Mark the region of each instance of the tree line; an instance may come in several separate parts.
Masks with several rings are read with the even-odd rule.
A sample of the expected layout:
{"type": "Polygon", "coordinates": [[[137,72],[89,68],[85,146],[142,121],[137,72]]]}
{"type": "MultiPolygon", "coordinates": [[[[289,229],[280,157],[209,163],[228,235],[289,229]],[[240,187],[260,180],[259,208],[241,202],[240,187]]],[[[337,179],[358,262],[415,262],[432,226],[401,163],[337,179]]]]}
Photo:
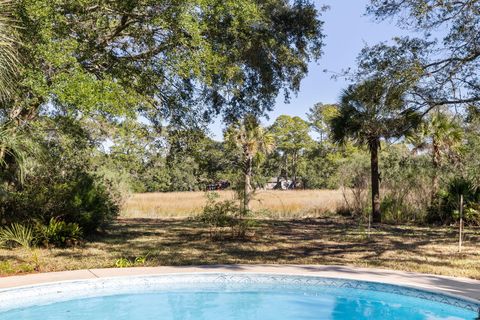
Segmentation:
{"type": "Polygon", "coordinates": [[[53,220],[79,224],[86,233],[97,231],[117,215],[124,191],[163,191],[200,189],[209,181],[228,179],[243,192],[243,208],[248,211],[248,201],[254,190],[272,177],[282,177],[306,188],[344,188],[348,214],[363,216],[370,211],[373,221],[405,221],[450,223],[456,218],[458,194],[465,195],[468,219],[479,222],[478,115],[480,97],[479,0],[448,2],[428,0],[370,0],[366,12],[376,20],[395,20],[399,26],[414,31],[411,35],[365,48],[359,53],[356,66],[340,75],[351,82],[332,105],[315,105],[309,113],[308,122],[298,117],[280,116],[270,128],[262,127],[259,120],[274,107],[276,97],[283,93],[286,101],[297,92],[310,62],[321,58],[325,35],[321,18],[322,10],[309,1],[266,0],[262,1],[240,0],[171,1],[137,0],[133,1],[73,0],[65,1],[12,0],[0,2],[0,223],[35,221],[46,226],[53,220]],[[212,141],[206,133],[208,123],[219,115],[226,124],[224,142],[212,141]],[[317,132],[315,139],[308,134],[311,129],[317,132]]]}

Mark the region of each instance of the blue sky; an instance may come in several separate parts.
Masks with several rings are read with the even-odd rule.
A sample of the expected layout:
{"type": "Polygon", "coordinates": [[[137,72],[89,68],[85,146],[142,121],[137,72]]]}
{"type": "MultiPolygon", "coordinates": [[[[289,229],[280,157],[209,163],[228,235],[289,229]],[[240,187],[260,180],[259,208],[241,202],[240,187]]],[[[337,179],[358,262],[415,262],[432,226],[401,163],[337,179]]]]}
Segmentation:
{"type": "MultiPolygon", "coordinates": [[[[325,22],[324,26],[325,40],[324,54],[319,61],[310,63],[308,76],[302,81],[300,91],[296,97],[292,96],[289,104],[284,103],[283,95],[279,96],[274,112],[269,113],[269,120],[265,120],[263,124],[270,125],[280,114],[296,115],[304,118],[309,108],[318,102],[327,103],[335,102],[341,91],[347,84],[344,80],[331,80],[332,72],[338,72],[349,67],[354,67],[357,55],[365,45],[373,45],[380,42],[389,40],[394,37],[405,33],[392,23],[387,22],[377,23],[369,16],[364,15],[368,0],[316,0],[315,3],[318,8],[326,4],[331,8],[322,14],[321,19],[325,22]],[[329,69],[329,73],[322,72],[329,69]]],[[[221,140],[223,127],[222,122],[218,121],[209,127],[215,139],[221,140]]]]}

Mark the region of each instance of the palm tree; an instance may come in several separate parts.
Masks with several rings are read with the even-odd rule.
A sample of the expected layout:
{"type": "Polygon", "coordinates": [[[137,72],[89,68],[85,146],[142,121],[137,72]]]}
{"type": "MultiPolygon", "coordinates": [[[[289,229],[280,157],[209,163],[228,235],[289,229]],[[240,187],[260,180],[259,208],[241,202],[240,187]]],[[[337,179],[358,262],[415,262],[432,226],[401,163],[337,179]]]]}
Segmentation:
{"type": "Polygon", "coordinates": [[[438,192],[439,186],[439,173],[444,157],[454,155],[463,138],[463,131],[459,123],[455,122],[448,114],[444,113],[437,109],[434,113],[421,124],[417,130],[408,137],[409,142],[413,144],[415,150],[429,150],[431,154],[431,158],[433,170],[432,179],[432,190],[431,199],[434,200],[438,192]]]}
{"type": "Polygon", "coordinates": [[[0,182],[11,180],[15,175],[22,184],[26,169],[28,157],[38,153],[38,147],[30,137],[26,134],[21,132],[18,128],[7,123],[1,124],[0,122],[0,182]]]}
{"type": "Polygon", "coordinates": [[[250,210],[249,204],[254,189],[252,188],[253,165],[255,160],[258,160],[261,155],[270,153],[274,147],[274,141],[273,136],[262,127],[256,117],[252,115],[246,115],[242,122],[238,122],[227,129],[225,136],[225,140],[235,149],[239,157],[243,175],[242,192],[242,211],[245,213],[250,210]]]}
{"type": "MultiPolygon", "coordinates": [[[[10,102],[16,85],[16,78],[19,67],[19,53],[18,48],[20,44],[17,32],[19,27],[13,17],[14,4],[12,0],[0,0],[0,107],[4,106],[10,102]]],[[[25,128],[21,128],[12,121],[4,118],[0,118],[0,182],[4,182],[12,177],[10,173],[18,174],[19,180],[22,181],[24,176],[27,158],[30,155],[35,154],[38,149],[26,132],[25,128]]]]}
{"type": "Polygon", "coordinates": [[[330,120],[332,139],[338,143],[343,143],[350,139],[358,144],[367,146],[370,154],[372,199],[371,197],[373,222],[377,223],[381,222],[380,196],[379,152],[381,139],[388,139],[402,136],[411,128],[415,127],[419,121],[420,117],[413,109],[407,107],[404,99],[406,87],[401,85],[389,83],[385,79],[375,78],[363,82],[357,85],[351,85],[342,93],[338,107],[338,114],[330,120]]]}
{"type": "Polygon", "coordinates": [[[2,102],[9,98],[15,86],[14,79],[18,69],[18,63],[19,65],[17,47],[19,42],[16,37],[16,26],[14,21],[11,16],[12,10],[12,2],[9,0],[0,0],[0,102],[2,102]]]}

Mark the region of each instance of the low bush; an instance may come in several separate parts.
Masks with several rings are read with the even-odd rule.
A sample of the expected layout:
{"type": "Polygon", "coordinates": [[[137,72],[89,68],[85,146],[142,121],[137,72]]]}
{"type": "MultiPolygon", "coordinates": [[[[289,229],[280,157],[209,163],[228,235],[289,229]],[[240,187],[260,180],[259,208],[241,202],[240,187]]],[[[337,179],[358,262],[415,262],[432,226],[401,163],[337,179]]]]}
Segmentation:
{"type": "Polygon", "coordinates": [[[18,223],[14,223],[9,226],[6,226],[0,229],[0,246],[13,246],[18,245],[24,248],[29,249],[33,245],[35,240],[35,236],[34,229],[27,225],[23,225],[18,223]]]}
{"type": "Polygon", "coordinates": [[[148,256],[149,258],[150,252],[145,255],[136,257],[133,261],[127,258],[122,257],[116,260],[114,265],[118,268],[126,268],[136,266],[144,266],[147,262],[148,256]]]}
{"type": "Polygon", "coordinates": [[[475,187],[475,184],[470,180],[462,178],[455,178],[450,181],[446,190],[439,193],[428,210],[427,217],[427,222],[435,224],[451,224],[456,222],[460,219],[459,214],[460,195],[463,195],[464,201],[463,219],[466,225],[473,225],[480,226],[480,189],[475,187]]]}
{"type": "Polygon", "coordinates": [[[29,257],[25,264],[23,265],[22,270],[27,272],[36,271],[40,271],[40,259],[39,254],[37,249],[36,251],[36,237],[35,230],[30,225],[26,225],[17,223],[14,223],[9,226],[7,226],[0,228],[0,246],[7,247],[17,246],[21,246],[25,251],[29,257]]]}
{"type": "Polygon", "coordinates": [[[198,217],[197,219],[209,227],[210,238],[218,238],[224,229],[229,229],[231,233],[232,237],[244,237],[249,229],[256,226],[254,220],[250,219],[250,213],[243,212],[237,203],[232,200],[228,200],[218,201],[219,195],[214,192],[209,192],[207,195],[207,203],[203,209],[202,213],[198,217]]]}
{"type": "Polygon", "coordinates": [[[38,222],[35,229],[37,233],[37,241],[47,247],[53,245],[59,247],[64,247],[75,246],[81,241],[83,234],[81,227],[76,223],[68,223],[64,221],[61,221],[55,218],[51,218],[47,226],[39,223],[38,222]]]}
{"type": "Polygon", "coordinates": [[[47,227],[53,220],[78,225],[86,235],[91,234],[104,227],[117,216],[119,209],[119,202],[115,195],[110,190],[105,182],[90,173],[79,171],[68,175],[48,176],[37,176],[25,182],[21,189],[11,192],[2,204],[3,212],[16,214],[4,214],[2,219],[8,222],[37,220],[47,227]]]}

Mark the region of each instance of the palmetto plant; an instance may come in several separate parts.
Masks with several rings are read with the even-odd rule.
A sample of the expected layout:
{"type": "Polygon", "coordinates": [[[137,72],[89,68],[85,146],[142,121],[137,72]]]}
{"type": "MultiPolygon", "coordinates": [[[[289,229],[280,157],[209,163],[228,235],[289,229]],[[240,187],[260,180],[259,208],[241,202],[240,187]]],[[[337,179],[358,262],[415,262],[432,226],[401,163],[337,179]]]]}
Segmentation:
{"type": "Polygon", "coordinates": [[[30,226],[17,223],[12,223],[11,225],[6,227],[0,228],[0,247],[13,244],[21,246],[26,252],[29,256],[29,264],[31,265],[32,269],[38,271],[40,268],[40,258],[38,250],[35,243],[36,242],[36,238],[34,229],[30,226]]]}
{"type": "Polygon", "coordinates": [[[34,233],[33,228],[28,226],[16,223],[14,223],[9,226],[4,227],[0,229],[0,246],[5,245],[11,243],[17,244],[26,249],[30,249],[34,240],[34,233]]]}
{"type": "Polygon", "coordinates": [[[12,0],[0,0],[0,102],[2,102],[9,98],[15,86],[14,78],[17,72],[19,63],[18,56],[18,52],[17,48],[19,43],[16,34],[16,24],[12,17],[12,0]]]}
{"type": "Polygon", "coordinates": [[[31,137],[14,126],[7,123],[0,123],[0,179],[6,179],[5,174],[10,173],[14,173],[22,183],[26,170],[28,157],[37,153],[38,147],[31,138],[31,137]]]}
{"type": "Polygon", "coordinates": [[[253,192],[253,188],[251,183],[253,172],[253,166],[255,159],[259,159],[262,155],[270,153],[274,147],[274,137],[264,129],[256,117],[252,115],[248,115],[241,121],[231,126],[226,133],[225,140],[236,150],[240,160],[244,179],[242,184],[243,188],[242,192],[243,204],[242,204],[244,213],[245,212],[249,211],[249,204],[253,192]]]}
{"type": "Polygon", "coordinates": [[[428,150],[431,154],[432,165],[434,171],[432,177],[432,201],[439,189],[438,174],[443,162],[445,158],[454,158],[458,153],[464,134],[462,127],[454,118],[443,112],[436,110],[422,123],[416,131],[409,135],[408,140],[414,146],[415,150],[428,150]]]}

